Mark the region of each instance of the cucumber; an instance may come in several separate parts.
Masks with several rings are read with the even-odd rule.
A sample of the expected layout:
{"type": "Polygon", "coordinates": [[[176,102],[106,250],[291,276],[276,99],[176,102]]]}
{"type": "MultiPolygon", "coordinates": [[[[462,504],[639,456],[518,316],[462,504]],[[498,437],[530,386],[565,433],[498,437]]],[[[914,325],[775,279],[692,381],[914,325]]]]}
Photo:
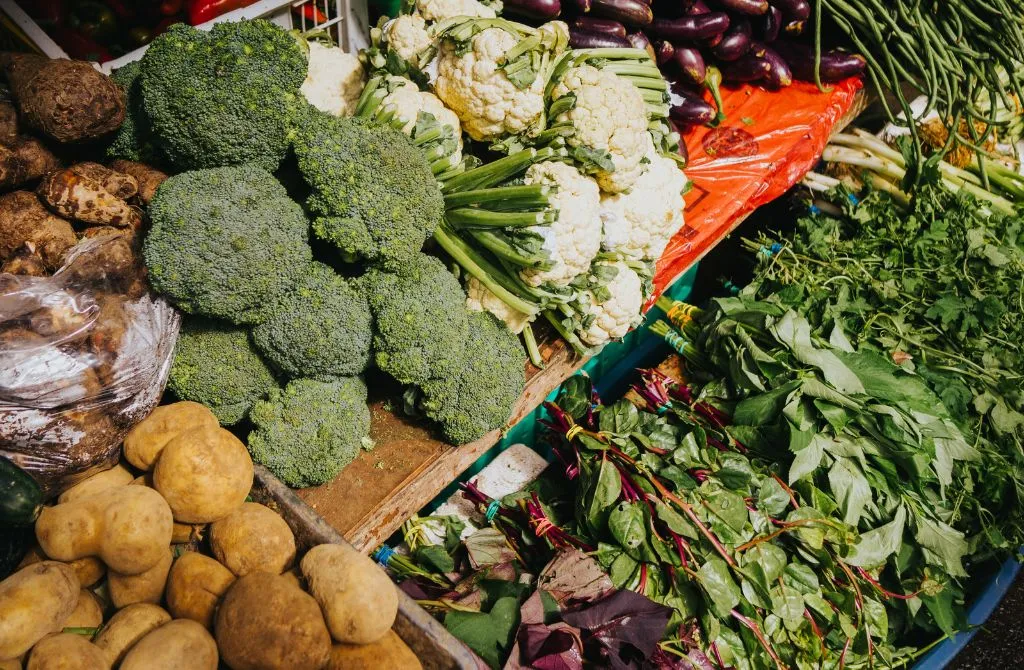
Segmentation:
{"type": "Polygon", "coordinates": [[[31,547],[35,539],[34,529],[28,526],[17,528],[0,528],[0,582],[12,573],[13,573],[31,547]]]}
{"type": "Polygon", "coordinates": [[[40,488],[33,478],[7,458],[0,456],[0,528],[14,526],[24,526],[32,524],[38,516],[42,506],[42,493],[40,488]]]}

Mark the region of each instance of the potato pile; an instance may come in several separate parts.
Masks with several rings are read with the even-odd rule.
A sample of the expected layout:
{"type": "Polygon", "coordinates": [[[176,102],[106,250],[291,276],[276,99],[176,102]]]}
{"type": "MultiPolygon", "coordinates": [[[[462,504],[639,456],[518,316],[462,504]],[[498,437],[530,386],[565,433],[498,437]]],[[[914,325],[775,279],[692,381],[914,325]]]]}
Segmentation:
{"type": "Polygon", "coordinates": [[[114,668],[129,670],[215,670],[222,665],[235,670],[390,668],[396,670],[421,670],[417,657],[391,629],[397,614],[398,592],[384,571],[348,545],[318,545],[297,560],[296,539],[284,519],[267,506],[246,501],[254,478],[254,466],[243,444],[201,404],[181,402],[157,408],[128,434],[123,445],[124,462],[75,485],[42,511],[35,525],[38,546],[0,586],[0,670],[88,670],[114,668]]]}

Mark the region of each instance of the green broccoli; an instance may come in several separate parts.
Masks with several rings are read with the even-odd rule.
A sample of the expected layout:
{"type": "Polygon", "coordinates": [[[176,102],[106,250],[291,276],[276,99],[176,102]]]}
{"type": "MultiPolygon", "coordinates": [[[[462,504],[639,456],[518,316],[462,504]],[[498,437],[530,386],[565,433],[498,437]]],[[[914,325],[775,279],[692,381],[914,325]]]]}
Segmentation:
{"type": "Polygon", "coordinates": [[[180,399],[202,403],[210,409],[223,425],[233,425],[246,417],[252,404],[278,386],[272,372],[252,347],[246,330],[233,327],[225,323],[200,317],[185,318],[176,346],[174,359],[166,386],[180,399]]]}
{"type": "Polygon", "coordinates": [[[161,148],[176,167],[185,170],[254,162],[269,170],[275,170],[288,150],[290,133],[296,123],[296,115],[306,103],[298,91],[307,74],[306,56],[296,38],[269,21],[257,20],[217,23],[207,32],[182,24],[175,24],[153,40],[141,62],[141,90],[144,107],[161,148]]]}
{"type": "Polygon", "coordinates": [[[375,362],[380,369],[404,384],[419,384],[429,379],[437,370],[456,366],[463,354],[462,350],[468,331],[468,312],[465,306],[466,297],[458,281],[437,258],[420,253],[409,261],[401,275],[373,269],[361,278],[377,325],[374,340],[375,362]]]}
{"type": "Polygon", "coordinates": [[[454,444],[464,444],[478,439],[491,430],[503,427],[509,419],[525,385],[525,369],[526,355],[518,338],[500,321],[488,312],[470,312],[469,317],[469,329],[464,352],[458,361],[448,367],[435,367],[433,378],[420,386],[423,393],[422,408],[428,417],[438,422],[446,439],[454,444]]]}
{"type": "Polygon", "coordinates": [[[444,203],[440,188],[425,157],[402,132],[386,127],[374,127],[363,121],[335,117],[309,106],[307,119],[295,133],[294,146],[300,172],[313,192],[307,202],[307,207],[321,218],[314,219],[313,230],[317,236],[337,246],[346,258],[364,258],[392,269],[401,269],[419,251],[441,221],[444,203]]]}
{"type": "Polygon", "coordinates": [[[363,372],[369,363],[373,333],[372,318],[366,298],[358,288],[322,263],[314,262],[305,276],[291,289],[265,311],[265,319],[252,331],[255,345],[271,364],[290,377],[309,377],[318,378],[354,375],[363,372]]]}
{"type": "Polygon", "coordinates": [[[325,381],[301,379],[290,382],[285,389],[272,391],[267,399],[255,403],[249,415],[256,428],[248,437],[248,448],[254,460],[264,465],[289,486],[296,488],[320,485],[330,480],[358,455],[360,448],[369,445],[370,414],[367,404],[367,390],[363,380],[355,376],[325,381]]]}
{"type": "Polygon", "coordinates": [[[262,308],[297,282],[313,258],[308,242],[308,223],[300,206],[289,198],[283,186],[269,173],[253,165],[245,165],[187,172],[171,177],[160,186],[147,211],[153,224],[144,242],[143,253],[153,288],[166,295],[181,309],[187,312],[223,318],[239,324],[258,322],[262,308]]]}
{"type": "Polygon", "coordinates": [[[154,143],[149,120],[142,105],[140,86],[141,65],[139,61],[132,61],[114,71],[111,77],[120,87],[125,94],[127,111],[124,121],[114,136],[106,151],[108,157],[144,162],[150,164],[158,163],[162,160],[159,150],[154,143]]]}

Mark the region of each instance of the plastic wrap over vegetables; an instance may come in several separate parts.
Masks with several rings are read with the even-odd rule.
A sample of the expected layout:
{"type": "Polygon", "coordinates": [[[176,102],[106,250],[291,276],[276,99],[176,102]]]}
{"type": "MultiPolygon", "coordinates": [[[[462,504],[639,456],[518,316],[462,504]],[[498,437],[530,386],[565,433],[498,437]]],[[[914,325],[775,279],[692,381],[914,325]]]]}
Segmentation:
{"type": "Polygon", "coordinates": [[[147,415],[158,402],[168,374],[179,326],[179,316],[166,302],[148,294],[144,274],[127,236],[113,233],[86,239],[69,251],[64,266],[50,278],[0,274],[0,452],[30,473],[51,498],[92,473],[111,467],[117,460],[122,439],[131,427],[147,415]]]}

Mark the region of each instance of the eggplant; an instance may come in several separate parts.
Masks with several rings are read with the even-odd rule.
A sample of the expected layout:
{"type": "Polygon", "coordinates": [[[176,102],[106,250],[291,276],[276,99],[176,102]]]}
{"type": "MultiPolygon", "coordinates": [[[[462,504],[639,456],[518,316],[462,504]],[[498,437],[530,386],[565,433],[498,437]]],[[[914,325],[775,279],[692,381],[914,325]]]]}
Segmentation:
{"type": "Polygon", "coordinates": [[[704,59],[701,53],[697,48],[691,47],[678,47],[675,48],[672,60],[682,79],[687,82],[699,86],[703,84],[707,73],[704,59]]]}
{"type": "Polygon", "coordinates": [[[724,36],[724,33],[720,33],[709,39],[701,41],[701,45],[706,49],[713,49],[720,44],[724,36]]]}
{"type": "Polygon", "coordinates": [[[734,61],[748,52],[750,48],[752,31],[750,23],[746,18],[733,21],[730,27],[723,35],[721,41],[712,48],[712,54],[721,61],[734,61]]]}
{"type": "Polygon", "coordinates": [[[755,19],[756,34],[761,41],[765,43],[771,43],[778,39],[784,21],[782,12],[772,4],[764,15],[755,19]]]}
{"type": "Polygon", "coordinates": [[[637,31],[632,33],[627,34],[626,38],[633,47],[636,48],[645,50],[653,61],[657,60],[656,54],[652,44],[645,34],[641,31],[637,31]]]}
{"type": "Polygon", "coordinates": [[[777,7],[781,10],[787,21],[805,21],[810,17],[811,9],[808,0],[770,0],[771,4],[777,7]]]}
{"type": "Polygon", "coordinates": [[[601,48],[628,48],[632,46],[626,38],[615,35],[585,32],[574,28],[570,28],[569,33],[569,44],[571,48],[578,49],[601,48]]]}
{"type": "Polygon", "coordinates": [[[759,82],[768,76],[771,66],[768,61],[751,54],[747,54],[735,61],[721,64],[722,77],[725,81],[734,83],[759,82]]]}
{"type": "Polygon", "coordinates": [[[775,50],[770,47],[761,44],[757,45],[758,57],[769,63],[769,70],[763,81],[765,87],[771,90],[777,90],[791,85],[793,80],[792,70],[784,59],[775,50]]]}
{"type": "Polygon", "coordinates": [[[724,10],[733,14],[753,16],[757,16],[765,14],[769,8],[769,4],[767,0],[715,0],[715,4],[720,6],[724,10]]]}
{"type": "Polygon", "coordinates": [[[675,48],[671,43],[665,40],[659,40],[654,43],[654,47],[656,55],[655,59],[659,65],[663,65],[671,61],[673,58],[675,48]]]}
{"type": "Polygon", "coordinates": [[[576,12],[584,14],[590,12],[592,7],[592,0],[570,0],[570,5],[576,12]]]}
{"type": "MultiPolygon", "coordinates": [[[[866,61],[863,56],[839,49],[834,49],[822,52],[819,70],[820,79],[822,83],[835,83],[852,76],[862,74],[866,67],[866,61]]],[[[811,46],[785,41],[779,41],[772,45],[774,49],[786,62],[790,67],[795,78],[801,81],[814,81],[814,50],[811,46]]]]}
{"type": "Polygon", "coordinates": [[[560,0],[510,0],[503,3],[503,12],[521,17],[542,21],[546,21],[551,20],[559,16],[561,12],[561,7],[560,0]]]}
{"type": "Polygon", "coordinates": [[[694,96],[681,94],[673,97],[673,103],[670,108],[670,119],[678,125],[705,125],[711,123],[715,120],[717,113],[714,107],[701,98],[694,96]]]}
{"type": "Polygon", "coordinates": [[[710,7],[702,0],[697,0],[684,11],[684,14],[690,16],[697,16],[711,13],[712,11],[710,7]]]}
{"type": "Polygon", "coordinates": [[[722,34],[727,30],[730,24],[729,15],[723,12],[713,12],[703,15],[682,17],[677,19],[654,19],[647,32],[655,37],[674,41],[685,41],[709,39],[722,34]]]}
{"type": "Polygon", "coordinates": [[[594,15],[614,20],[633,27],[642,27],[651,24],[653,17],[651,6],[640,0],[591,0],[591,11],[594,15]]]}
{"type": "Polygon", "coordinates": [[[570,28],[574,29],[581,32],[620,37],[625,38],[627,32],[625,27],[622,23],[613,20],[590,17],[576,17],[570,24],[570,28]]]}

